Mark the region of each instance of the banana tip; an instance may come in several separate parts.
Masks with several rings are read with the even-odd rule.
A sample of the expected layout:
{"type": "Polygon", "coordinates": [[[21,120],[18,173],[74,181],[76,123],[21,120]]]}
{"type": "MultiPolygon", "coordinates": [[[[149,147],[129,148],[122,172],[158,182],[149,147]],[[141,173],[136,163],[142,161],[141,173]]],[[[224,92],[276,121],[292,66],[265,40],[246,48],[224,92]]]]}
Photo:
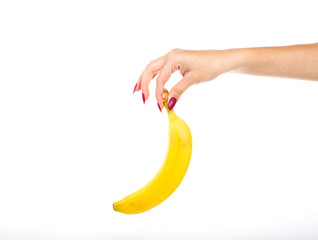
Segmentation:
{"type": "Polygon", "coordinates": [[[116,202],[115,202],[112,204],[113,208],[114,211],[118,211],[117,207],[116,206],[116,202]]]}

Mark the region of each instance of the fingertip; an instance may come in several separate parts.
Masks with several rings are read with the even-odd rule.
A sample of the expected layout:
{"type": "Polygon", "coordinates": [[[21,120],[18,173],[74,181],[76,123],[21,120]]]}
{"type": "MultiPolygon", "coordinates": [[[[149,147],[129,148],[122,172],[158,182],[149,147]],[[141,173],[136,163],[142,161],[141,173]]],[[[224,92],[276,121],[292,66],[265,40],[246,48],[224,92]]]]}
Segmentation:
{"type": "Polygon", "coordinates": [[[162,108],[159,103],[158,101],[157,103],[158,107],[160,111],[161,112],[162,112],[162,108]]]}
{"type": "Polygon", "coordinates": [[[156,94],[156,99],[162,110],[163,106],[163,98],[161,93],[161,96],[159,91],[157,91],[156,94]]]}
{"type": "Polygon", "coordinates": [[[171,110],[175,107],[177,100],[177,98],[173,96],[170,96],[168,102],[168,109],[171,110]]]}
{"type": "Polygon", "coordinates": [[[137,82],[134,87],[133,93],[135,93],[137,85],[139,84],[137,82]]]}
{"type": "Polygon", "coordinates": [[[146,94],[142,93],[142,98],[144,105],[145,103],[145,95],[146,94]]]}
{"type": "Polygon", "coordinates": [[[145,100],[148,100],[150,96],[149,90],[148,87],[142,92],[145,94],[145,100]]]}

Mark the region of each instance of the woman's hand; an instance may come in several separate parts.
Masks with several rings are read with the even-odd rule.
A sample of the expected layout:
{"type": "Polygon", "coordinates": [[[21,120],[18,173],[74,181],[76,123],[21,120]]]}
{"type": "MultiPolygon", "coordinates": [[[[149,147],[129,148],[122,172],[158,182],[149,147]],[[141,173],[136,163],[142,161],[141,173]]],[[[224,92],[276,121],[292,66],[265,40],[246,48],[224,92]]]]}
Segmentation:
{"type": "Polygon", "coordinates": [[[171,111],[186,89],[195,84],[211,80],[223,73],[236,70],[236,72],[255,75],[293,78],[313,80],[318,80],[318,43],[309,44],[275,47],[245,48],[240,49],[218,50],[192,51],[176,49],[161,57],[149,63],[141,75],[135,87],[134,92],[142,89],[142,96],[144,103],[149,97],[149,91],[148,86],[151,81],[158,73],[156,89],[156,97],[160,111],[163,106],[163,91],[165,83],[168,81],[172,73],[179,70],[183,77],[170,91],[168,102],[168,107],[171,111]]]}
{"type": "Polygon", "coordinates": [[[163,90],[166,83],[169,79],[172,73],[179,70],[183,78],[170,90],[168,102],[168,108],[171,110],[175,105],[187,88],[195,84],[211,80],[215,78],[219,75],[232,69],[231,62],[229,59],[229,53],[225,50],[215,50],[193,51],[188,50],[174,49],[167,54],[149,63],[141,75],[135,87],[134,92],[142,90],[142,96],[144,104],[150,95],[148,86],[151,80],[158,74],[156,86],[156,97],[160,111],[163,107],[163,90]]]}

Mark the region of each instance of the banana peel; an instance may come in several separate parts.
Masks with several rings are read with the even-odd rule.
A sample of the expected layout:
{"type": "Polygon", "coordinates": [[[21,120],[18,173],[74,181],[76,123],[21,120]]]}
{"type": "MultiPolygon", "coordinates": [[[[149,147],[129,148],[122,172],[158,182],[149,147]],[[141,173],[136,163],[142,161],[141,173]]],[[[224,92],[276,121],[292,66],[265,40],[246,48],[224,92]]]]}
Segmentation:
{"type": "Polygon", "coordinates": [[[145,186],[121,200],[114,203],[112,208],[116,211],[127,214],[138,214],[149,210],[155,207],[167,199],[178,187],[182,181],[187,171],[190,162],[192,150],[192,139],[191,132],[187,124],[175,114],[174,110],[169,110],[167,102],[169,92],[164,89],[164,106],[167,112],[169,121],[169,136],[168,147],[164,162],[159,170],[156,174],[145,186]]]}

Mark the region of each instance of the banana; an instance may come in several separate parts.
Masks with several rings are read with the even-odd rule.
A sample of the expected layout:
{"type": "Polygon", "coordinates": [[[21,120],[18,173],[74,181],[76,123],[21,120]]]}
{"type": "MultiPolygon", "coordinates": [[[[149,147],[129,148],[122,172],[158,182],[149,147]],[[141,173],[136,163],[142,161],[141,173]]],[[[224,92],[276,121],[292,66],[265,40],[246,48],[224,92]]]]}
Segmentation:
{"type": "Polygon", "coordinates": [[[113,209],[116,211],[127,214],[138,214],[150,210],[164,201],[174,192],[182,181],[187,171],[190,161],[192,150],[192,138],[190,130],[187,124],[175,114],[173,110],[169,111],[167,103],[168,95],[168,91],[164,90],[165,97],[164,98],[164,105],[167,111],[169,122],[169,135],[168,150],[166,154],[165,159],[161,167],[155,176],[142,188],[113,204],[113,209]]]}

